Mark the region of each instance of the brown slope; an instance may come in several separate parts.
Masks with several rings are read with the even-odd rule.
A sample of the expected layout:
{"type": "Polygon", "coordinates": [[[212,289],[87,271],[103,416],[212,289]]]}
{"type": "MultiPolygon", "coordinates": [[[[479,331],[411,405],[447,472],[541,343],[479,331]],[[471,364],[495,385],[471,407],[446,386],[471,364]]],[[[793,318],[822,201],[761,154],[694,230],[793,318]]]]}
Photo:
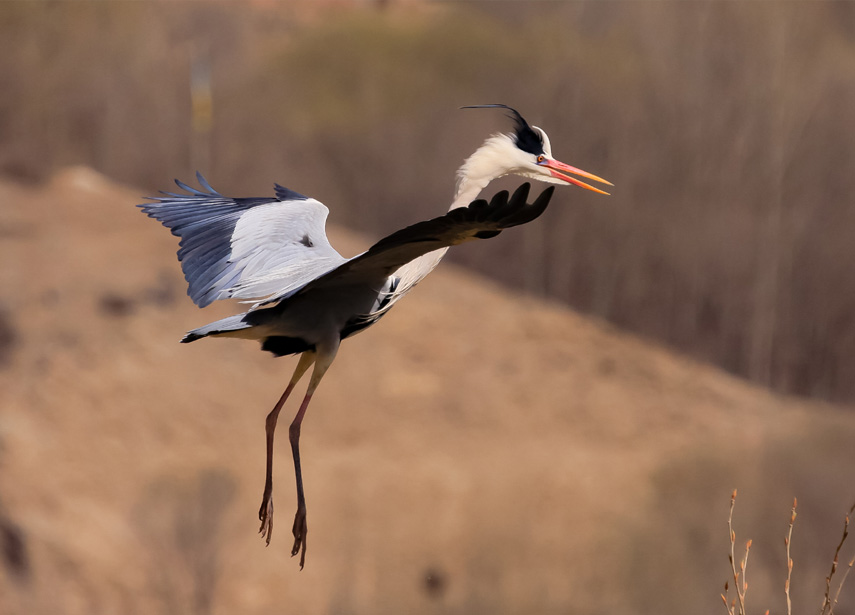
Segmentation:
{"type": "MultiPolygon", "coordinates": [[[[822,519],[838,519],[851,482],[855,426],[850,415],[768,393],[556,306],[520,296],[445,265],[374,329],[347,342],[313,403],[302,432],[310,528],[307,567],[301,574],[288,556],[294,497],[292,472],[284,428],[277,447],[276,533],[269,549],[255,533],[263,478],[263,419],[291,372],[293,360],[271,358],[246,341],[207,340],[184,347],[176,343],[185,330],[231,313],[235,306],[217,305],[200,312],[187,298],[174,254],[177,240],[132,207],[139,195],[84,169],[71,169],[38,190],[0,183],[0,305],[14,335],[0,379],[0,510],[7,536],[6,563],[0,574],[0,613],[188,612],[307,613],[514,612],[648,610],[680,612],[689,603],[700,612],[720,610],[716,594],[726,575],[724,519],[731,487],[740,485],[759,520],[769,507],[786,525],[788,500],[796,489],[814,492],[802,506],[822,519]]],[[[350,254],[366,243],[336,229],[332,242],[350,254]]],[[[757,592],[778,582],[778,573],[756,571],[757,592]]],[[[817,540],[838,531],[830,522],[816,531],[817,540]]]]}

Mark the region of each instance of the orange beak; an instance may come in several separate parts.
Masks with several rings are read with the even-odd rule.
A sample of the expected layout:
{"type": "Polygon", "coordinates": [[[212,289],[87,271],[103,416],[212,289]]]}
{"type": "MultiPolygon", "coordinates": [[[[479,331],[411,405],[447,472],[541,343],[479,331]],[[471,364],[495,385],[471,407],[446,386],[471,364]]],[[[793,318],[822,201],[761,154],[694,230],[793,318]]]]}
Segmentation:
{"type": "Polygon", "coordinates": [[[580,187],[588,189],[601,194],[608,195],[609,193],[594,187],[567,174],[578,175],[594,181],[613,186],[612,183],[597,176],[566,164],[556,160],[546,158],[540,165],[547,168],[552,176],[561,180],[580,187]]]}

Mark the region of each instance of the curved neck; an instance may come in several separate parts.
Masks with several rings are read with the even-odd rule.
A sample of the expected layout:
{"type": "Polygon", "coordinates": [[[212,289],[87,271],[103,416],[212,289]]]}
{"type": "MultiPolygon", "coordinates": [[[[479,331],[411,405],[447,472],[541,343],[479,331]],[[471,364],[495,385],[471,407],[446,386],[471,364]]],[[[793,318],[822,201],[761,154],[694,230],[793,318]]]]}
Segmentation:
{"type": "MultiPolygon", "coordinates": [[[[492,178],[484,178],[474,179],[461,174],[458,181],[454,199],[448,211],[456,208],[468,206],[471,202],[477,198],[480,193],[490,182],[492,178]]],[[[462,172],[465,167],[461,167],[462,172]]]]}
{"type": "Polygon", "coordinates": [[[517,157],[519,152],[510,136],[501,134],[497,134],[489,138],[466,160],[457,172],[458,181],[455,196],[450,209],[466,206],[478,197],[479,193],[493,180],[512,172],[518,165],[517,157]]]}

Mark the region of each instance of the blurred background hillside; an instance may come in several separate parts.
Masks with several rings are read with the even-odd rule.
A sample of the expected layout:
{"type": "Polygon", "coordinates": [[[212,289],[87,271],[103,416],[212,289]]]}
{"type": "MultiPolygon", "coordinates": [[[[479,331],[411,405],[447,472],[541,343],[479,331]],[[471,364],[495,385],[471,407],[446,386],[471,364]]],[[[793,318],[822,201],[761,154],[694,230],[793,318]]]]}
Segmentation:
{"type": "MultiPolygon", "coordinates": [[[[753,537],[749,603],[758,610],[783,611],[784,537],[793,495],[801,501],[794,541],[794,613],[817,607],[854,485],[855,397],[855,4],[846,2],[419,2],[0,2],[0,613],[454,613],[721,613],[719,593],[728,574],[727,507],[733,487],[741,489],[735,522],[740,542],[753,537]],[[304,462],[312,530],[306,571],[288,558],[293,478],[284,438],[277,449],[277,534],[267,550],[254,532],[263,478],[263,420],[293,366],[232,339],[178,346],[183,331],[234,312],[235,305],[215,305],[201,312],[190,303],[175,257],[176,239],[132,207],[145,195],[202,172],[223,194],[268,196],[275,181],[329,205],[332,242],[347,256],[406,224],[443,212],[452,198],[456,167],[491,133],[509,129],[501,112],[457,107],[492,102],[511,104],[550,135],[555,157],[615,182],[610,198],[564,187],[538,223],[454,250],[442,267],[372,331],[348,341],[303,424],[304,462]]],[[[836,612],[855,613],[851,586],[836,612]]]]}
{"type": "Polygon", "coordinates": [[[847,2],[576,2],[369,3],[5,2],[0,7],[0,174],[30,181],[42,180],[64,165],[81,163],[148,191],[168,188],[173,177],[190,178],[197,168],[227,195],[267,195],[273,180],[320,199],[332,208],[332,221],[378,236],[444,209],[454,189],[454,171],[490,132],[508,129],[498,112],[456,110],[460,105],[499,102],[512,105],[550,134],[556,157],[612,180],[618,186],[609,200],[569,189],[558,194],[551,220],[498,241],[453,253],[452,258],[513,286],[556,299],[779,391],[843,402],[855,402],[855,206],[855,4],[847,2]]]}

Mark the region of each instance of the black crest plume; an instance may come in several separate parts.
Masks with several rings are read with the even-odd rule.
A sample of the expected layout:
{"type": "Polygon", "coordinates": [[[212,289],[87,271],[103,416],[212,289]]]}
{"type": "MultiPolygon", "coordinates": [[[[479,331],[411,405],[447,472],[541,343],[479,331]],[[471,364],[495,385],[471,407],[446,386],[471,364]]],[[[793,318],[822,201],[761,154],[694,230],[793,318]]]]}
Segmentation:
{"type": "Polygon", "coordinates": [[[487,104],[487,105],[462,106],[461,109],[487,108],[501,108],[508,111],[507,116],[514,120],[515,124],[515,133],[514,135],[516,144],[522,151],[536,155],[544,154],[543,143],[540,137],[531,127],[518,111],[506,105],[500,104],[487,104]]]}

